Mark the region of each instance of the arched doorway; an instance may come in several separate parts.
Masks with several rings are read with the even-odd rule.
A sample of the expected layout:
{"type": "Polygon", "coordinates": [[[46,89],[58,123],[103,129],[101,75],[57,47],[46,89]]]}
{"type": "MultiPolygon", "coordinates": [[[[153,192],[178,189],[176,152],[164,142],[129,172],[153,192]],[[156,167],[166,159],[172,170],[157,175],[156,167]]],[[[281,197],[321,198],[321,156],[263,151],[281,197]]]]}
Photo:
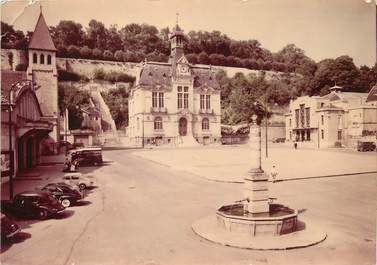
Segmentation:
{"type": "Polygon", "coordinates": [[[180,117],[179,124],[179,135],[182,136],[186,136],[187,134],[187,119],[182,117],[181,119],[180,117]]]}

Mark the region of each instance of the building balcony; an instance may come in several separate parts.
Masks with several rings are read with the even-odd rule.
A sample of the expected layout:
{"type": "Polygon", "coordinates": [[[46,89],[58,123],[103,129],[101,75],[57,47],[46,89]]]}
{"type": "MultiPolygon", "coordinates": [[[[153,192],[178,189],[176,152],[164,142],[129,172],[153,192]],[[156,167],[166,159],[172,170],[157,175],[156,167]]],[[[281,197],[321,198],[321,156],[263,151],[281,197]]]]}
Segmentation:
{"type": "Polygon", "coordinates": [[[212,109],[199,109],[199,114],[214,114],[214,110],[212,109]]]}
{"type": "Polygon", "coordinates": [[[165,107],[151,107],[150,110],[151,113],[167,113],[167,108],[165,107]]]}

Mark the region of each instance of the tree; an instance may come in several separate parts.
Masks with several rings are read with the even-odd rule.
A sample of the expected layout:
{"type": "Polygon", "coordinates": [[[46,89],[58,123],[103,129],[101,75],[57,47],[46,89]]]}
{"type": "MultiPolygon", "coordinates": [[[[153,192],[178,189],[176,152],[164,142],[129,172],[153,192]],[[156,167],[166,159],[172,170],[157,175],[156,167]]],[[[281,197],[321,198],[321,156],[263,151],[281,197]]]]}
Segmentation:
{"type": "Polygon", "coordinates": [[[223,65],[223,66],[227,64],[227,61],[225,56],[221,54],[212,54],[209,56],[210,62],[213,65],[223,65]]]}
{"type": "Polygon", "coordinates": [[[198,63],[203,64],[209,64],[210,62],[210,61],[209,57],[207,53],[203,51],[204,52],[201,52],[198,56],[198,63]]]}
{"type": "Polygon", "coordinates": [[[83,118],[82,115],[82,111],[79,109],[89,106],[89,100],[90,96],[87,91],[80,90],[73,86],[66,86],[58,85],[58,101],[60,112],[64,113],[65,109],[68,109],[69,115],[69,130],[80,129],[83,118]]]}
{"type": "Polygon", "coordinates": [[[58,45],[67,46],[67,47],[71,45],[80,46],[82,45],[85,37],[85,33],[82,28],[82,25],[73,21],[69,20],[63,20],[59,22],[59,23],[56,27],[52,27],[50,28],[51,36],[53,40],[55,45],[58,46],[58,45]]]}
{"type": "Polygon", "coordinates": [[[107,49],[114,53],[114,52],[118,50],[122,50],[122,43],[120,35],[117,29],[117,25],[111,25],[108,31],[107,30],[106,48],[107,49]]]}
{"type": "Polygon", "coordinates": [[[192,64],[197,64],[198,62],[197,56],[198,57],[195,53],[192,53],[185,55],[187,60],[192,64]]]}
{"type": "Polygon", "coordinates": [[[124,59],[124,54],[122,50],[117,50],[114,55],[114,59],[118,61],[123,61],[124,59]]]}
{"type": "Polygon", "coordinates": [[[71,57],[72,58],[79,58],[80,56],[80,51],[79,47],[78,47],[74,45],[70,45],[67,50],[67,56],[71,57]]]}
{"type": "Polygon", "coordinates": [[[85,46],[81,48],[80,51],[80,57],[82,58],[91,59],[93,54],[92,48],[91,50],[88,46],[85,46]]]}
{"type": "Polygon", "coordinates": [[[106,49],[107,31],[103,23],[93,19],[89,21],[89,26],[87,29],[87,35],[86,44],[91,48],[97,48],[102,50],[106,49]]]}
{"type": "Polygon", "coordinates": [[[1,47],[4,48],[22,49],[26,49],[28,44],[28,40],[27,39],[22,31],[15,31],[12,26],[6,23],[2,22],[1,23],[1,47]]]}
{"type": "Polygon", "coordinates": [[[97,48],[95,48],[92,53],[93,59],[101,60],[103,58],[103,54],[102,50],[101,50],[97,48]]]}

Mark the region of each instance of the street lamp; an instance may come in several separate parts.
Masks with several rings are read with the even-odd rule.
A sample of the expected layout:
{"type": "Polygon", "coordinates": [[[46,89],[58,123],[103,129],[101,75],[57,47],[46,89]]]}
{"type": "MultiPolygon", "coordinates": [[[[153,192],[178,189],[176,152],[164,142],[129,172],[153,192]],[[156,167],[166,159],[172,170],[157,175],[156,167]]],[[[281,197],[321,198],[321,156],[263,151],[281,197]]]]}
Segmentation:
{"type": "MultiPolygon", "coordinates": [[[[256,106],[258,105],[262,107],[264,113],[265,125],[265,155],[267,159],[268,157],[268,114],[269,112],[268,107],[267,96],[265,102],[260,102],[262,101],[257,100],[254,102],[254,106],[256,106]]],[[[277,106],[277,103],[274,103],[274,106],[277,106]]]]}
{"type": "Polygon", "coordinates": [[[8,97],[9,101],[8,110],[8,118],[9,140],[9,144],[10,160],[9,181],[9,196],[11,201],[13,198],[14,188],[13,184],[14,164],[14,153],[12,143],[12,114],[13,96],[12,92],[14,93],[26,85],[33,86],[33,84],[31,80],[20,80],[10,86],[8,97]]]}

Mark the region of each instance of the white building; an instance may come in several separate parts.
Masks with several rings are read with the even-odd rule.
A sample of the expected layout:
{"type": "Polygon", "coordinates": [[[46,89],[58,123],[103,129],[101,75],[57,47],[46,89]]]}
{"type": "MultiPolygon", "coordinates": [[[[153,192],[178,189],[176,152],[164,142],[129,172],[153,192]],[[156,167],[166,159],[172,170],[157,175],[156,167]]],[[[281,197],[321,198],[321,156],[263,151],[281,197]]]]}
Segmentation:
{"type": "Polygon", "coordinates": [[[302,142],[298,145],[302,145],[321,148],[322,147],[347,146],[351,147],[356,145],[357,140],[371,140],[376,141],[377,125],[377,106],[376,101],[366,102],[367,93],[342,92],[342,87],[334,86],[329,94],[321,97],[317,96],[310,97],[306,96],[300,97],[290,102],[289,111],[286,115],[286,137],[287,141],[293,141],[302,142]]]}
{"type": "Polygon", "coordinates": [[[198,66],[189,64],[185,57],[183,48],[185,37],[182,31],[177,24],[170,37],[171,47],[171,54],[168,63],[148,62],[143,63],[139,74],[136,79],[135,85],[131,91],[129,101],[129,125],[128,130],[131,141],[142,143],[144,138],[144,144],[196,144],[197,142],[205,144],[219,142],[221,137],[221,127],[220,87],[215,77],[216,73],[211,66],[198,66]]]}

